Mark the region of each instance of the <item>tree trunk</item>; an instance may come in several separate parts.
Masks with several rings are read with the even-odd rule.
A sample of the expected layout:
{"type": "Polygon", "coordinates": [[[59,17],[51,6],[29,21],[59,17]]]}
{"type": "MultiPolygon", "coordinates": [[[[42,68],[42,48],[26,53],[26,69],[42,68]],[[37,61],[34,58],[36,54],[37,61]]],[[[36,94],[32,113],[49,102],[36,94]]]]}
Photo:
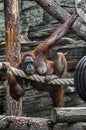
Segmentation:
{"type": "MultiPolygon", "coordinates": [[[[45,11],[46,9],[46,13],[47,11],[50,15],[54,16],[54,17],[62,22],[67,20],[69,18],[70,14],[60,6],[56,3],[49,0],[33,0],[40,5],[45,11]]],[[[83,24],[77,19],[73,25],[72,28],[76,33],[76,34],[82,38],[82,39],[86,41],[86,26],[83,24]]]]}
{"type": "MultiPolygon", "coordinates": [[[[20,48],[20,43],[19,38],[20,40],[19,27],[18,11],[18,0],[4,0],[4,4],[5,16],[5,21],[6,37],[6,55],[7,61],[10,61],[8,62],[12,65],[10,66],[15,66],[15,64],[17,64],[20,58],[20,52],[21,46],[20,48]]],[[[6,97],[7,101],[7,115],[21,115],[22,113],[22,100],[21,100],[18,102],[17,102],[14,100],[12,98],[9,93],[9,86],[7,85],[6,97]]]]}

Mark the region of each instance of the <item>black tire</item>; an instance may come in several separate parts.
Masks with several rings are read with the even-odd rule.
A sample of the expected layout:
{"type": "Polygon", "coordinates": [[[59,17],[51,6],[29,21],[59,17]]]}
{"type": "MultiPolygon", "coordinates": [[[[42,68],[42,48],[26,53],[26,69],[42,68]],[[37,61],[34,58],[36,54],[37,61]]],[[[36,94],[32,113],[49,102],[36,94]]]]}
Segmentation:
{"type": "Polygon", "coordinates": [[[76,67],[74,78],[74,85],[79,96],[85,101],[86,101],[86,56],[84,56],[79,62],[76,67]]]}

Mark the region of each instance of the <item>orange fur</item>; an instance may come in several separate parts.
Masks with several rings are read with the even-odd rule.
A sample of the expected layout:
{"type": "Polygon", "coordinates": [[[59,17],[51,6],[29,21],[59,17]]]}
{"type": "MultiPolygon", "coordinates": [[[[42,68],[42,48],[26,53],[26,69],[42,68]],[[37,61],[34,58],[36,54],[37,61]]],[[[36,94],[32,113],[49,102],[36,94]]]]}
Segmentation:
{"type": "MultiPolygon", "coordinates": [[[[35,49],[30,52],[25,52],[22,56],[21,60],[20,61],[16,67],[21,69],[26,72],[25,69],[24,62],[26,57],[32,57],[32,58],[34,61],[35,66],[34,67],[35,72],[34,70],[33,72],[44,76],[51,75],[55,74],[60,77],[64,75],[66,71],[67,67],[67,62],[65,57],[62,53],[58,53],[56,56],[54,61],[49,61],[46,57],[48,54],[51,48],[57,44],[57,43],[61,38],[69,29],[71,27],[77,16],[76,14],[73,14],[70,18],[56,29],[47,40],[39,44],[35,49]]],[[[63,88],[60,84],[57,88],[55,85],[53,87],[49,87],[52,85],[47,85],[43,84],[41,85],[35,81],[31,81],[33,87],[38,90],[41,91],[47,91],[49,92],[53,102],[53,106],[56,107],[56,106],[61,107],[63,106],[63,101],[64,93],[63,88]]],[[[14,90],[10,89],[14,95],[13,94],[13,98],[16,97],[15,100],[23,95],[23,88],[21,87],[23,83],[22,80],[24,79],[17,79],[13,74],[11,75],[8,74],[8,79],[10,88],[14,87],[13,88],[13,89],[14,90]],[[20,91],[19,95],[16,94],[16,91],[20,91]]],[[[28,65],[27,63],[27,65],[26,68],[28,65]]],[[[12,97],[12,94],[11,95],[12,97]]]]}

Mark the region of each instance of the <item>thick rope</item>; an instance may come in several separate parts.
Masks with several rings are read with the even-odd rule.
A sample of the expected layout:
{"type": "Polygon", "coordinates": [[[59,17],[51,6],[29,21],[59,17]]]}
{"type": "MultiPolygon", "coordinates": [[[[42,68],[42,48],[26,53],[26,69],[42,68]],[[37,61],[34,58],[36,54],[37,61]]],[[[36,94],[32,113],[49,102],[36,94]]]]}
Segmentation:
{"type": "MultiPolygon", "coordinates": [[[[41,76],[34,74],[30,76],[27,76],[22,70],[9,66],[12,71],[14,75],[24,78],[28,79],[39,82],[49,84],[58,85],[62,85],[60,84],[65,85],[74,85],[74,79],[72,78],[66,79],[68,78],[63,79],[65,78],[58,78],[58,77],[48,82],[45,82],[45,77],[43,76],[41,76]]],[[[2,69],[2,63],[0,63],[0,69],[2,69]]],[[[8,65],[10,64],[5,62],[5,65],[9,64],[8,65]]]]}

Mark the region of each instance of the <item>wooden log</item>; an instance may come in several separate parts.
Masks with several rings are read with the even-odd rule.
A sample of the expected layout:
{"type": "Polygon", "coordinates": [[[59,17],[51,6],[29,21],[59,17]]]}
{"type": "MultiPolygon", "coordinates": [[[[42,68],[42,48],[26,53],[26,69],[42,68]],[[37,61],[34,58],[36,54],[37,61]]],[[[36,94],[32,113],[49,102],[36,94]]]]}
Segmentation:
{"type": "Polygon", "coordinates": [[[85,122],[86,120],[86,107],[67,107],[65,108],[54,108],[51,112],[51,118],[52,122],[55,122],[68,123],[83,122],[85,122]]]}
{"type": "MultiPolygon", "coordinates": [[[[21,50],[20,41],[19,25],[18,9],[18,0],[4,0],[4,4],[5,16],[5,24],[6,40],[6,57],[8,62],[9,60],[9,63],[13,66],[14,66],[19,62],[20,56],[20,48],[21,50]]],[[[7,107],[7,115],[21,115],[22,113],[22,100],[18,101],[18,102],[13,99],[10,95],[10,93],[9,86],[8,86],[6,91],[7,107]]]]}
{"type": "MultiPolygon", "coordinates": [[[[49,13],[47,13],[44,9],[43,11],[43,21],[50,21],[52,18],[51,14],[50,16],[49,13]]],[[[55,0],[50,0],[51,2],[55,2],[55,0]]]]}
{"type": "Polygon", "coordinates": [[[0,115],[0,129],[6,130],[7,129],[13,130],[13,129],[18,130],[22,129],[20,130],[33,130],[31,129],[38,130],[48,130],[48,123],[50,123],[50,120],[49,119],[39,118],[24,117],[12,116],[6,116],[0,115]]]}
{"type": "MultiPolygon", "coordinates": [[[[70,14],[60,6],[58,6],[60,5],[54,2],[52,3],[51,1],[47,0],[43,1],[45,0],[34,0],[35,2],[39,4],[42,8],[46,10],[46,12],[47,12],[56,18],[56,19],[61,21],[61,22],[65,21],[69,18],[70,14]]],[[[77,19],[74,23],[72,27],[71,28],[75,31],[77,35],[81,37],[82,39],[86,41],[86,26],[79,21],[79,19],[77,19]]]]}

